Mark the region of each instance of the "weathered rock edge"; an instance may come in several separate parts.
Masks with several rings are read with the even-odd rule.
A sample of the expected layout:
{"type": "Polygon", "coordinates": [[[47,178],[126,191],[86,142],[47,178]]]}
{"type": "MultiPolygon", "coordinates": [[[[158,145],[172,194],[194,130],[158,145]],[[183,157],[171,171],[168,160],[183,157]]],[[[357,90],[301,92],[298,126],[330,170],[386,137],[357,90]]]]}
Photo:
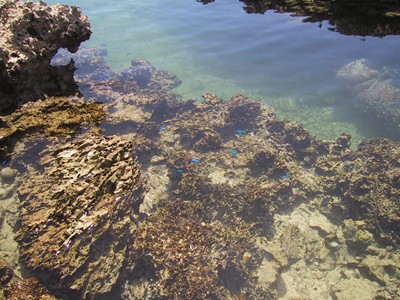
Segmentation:
{"type": "Polygon", "coordinates": [[[70,95],[76,93],[78,89],[73,77],[75,68],[73,59],[65,66],[51,67],[51,60],[60,48],[65,48],[74,53],[83,41],[88,40],[91,34],[90,25],[87,17],[81,15],[81,9],[75,6],[57,5],[49,6],[43,2],[25,2],[6,0],[0,3],[0,112],[14,109],[25,102],[48,96],[70,95]]]}

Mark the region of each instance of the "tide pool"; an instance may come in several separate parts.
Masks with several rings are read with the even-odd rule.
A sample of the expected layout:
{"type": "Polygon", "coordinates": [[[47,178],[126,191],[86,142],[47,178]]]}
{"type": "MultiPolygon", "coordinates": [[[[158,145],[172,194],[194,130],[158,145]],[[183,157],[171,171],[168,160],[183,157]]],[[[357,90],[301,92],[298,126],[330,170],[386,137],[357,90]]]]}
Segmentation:
{"type": "MultiPolygon", "coordinates": [[[[184,98],[193,98],[200,100],[203,93],[213,93],[225,99],[239,93],[272,105],[277,110],[280,117],[301,122],[309,130],[321,138],[336,139],[343,131],[352,134],[354,146],[366,138],[381,136],[399,140],[399,131],[391,132],[379,122],[372,122],[361,110],[352,108],[354,95],[351,83],[336,78],[336,72],[347,63],[364,58],[369,66],[381,72],[388,69],[395,73],[400,69],[399,51],[400,47],[400,36],[374,37],[348,36],[327,30],[331,27],[328,22],[314,23],[304,23],[302,17],[292,17],[288,14],[276,13],[269,11],[264,14],[247,14],[243,9],[244,4],[238,1],[217,1],[207,5],[194,1],[174,1],[158,0],[149,2],[131,1],[68,1],[62,3],[79,6],[89,17],[92,27],[93,35],[84,47],[102,46],[108,49],[108,63],[116,70],[128,68],[132,59],[146,59],[155,66],[175,74],[182,80],[182,85],[175,91],[184,98]]],[[[47,1],[52,5],[58,1],[47,1]]]]}

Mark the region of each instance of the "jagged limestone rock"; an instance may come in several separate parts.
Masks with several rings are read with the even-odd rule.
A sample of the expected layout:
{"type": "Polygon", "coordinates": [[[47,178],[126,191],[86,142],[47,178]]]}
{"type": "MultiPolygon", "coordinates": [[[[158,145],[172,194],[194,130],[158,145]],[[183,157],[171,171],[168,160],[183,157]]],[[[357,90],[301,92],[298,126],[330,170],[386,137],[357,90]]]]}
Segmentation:
{"type": "Polygon", "coordinates": [[[37,169],[30,167],[23,179],[19,191],[21,202],[20,228],[18,236],[22,261],[51,289],[57,288],[58,292],[68,298],[94,299],[100,295],[110,292],[126,262],[126,251],[136,229],[136,221],[143,194],[143,179],[134,152],[134,144],[130,141],[115,137],[108,137],[88,133],[62,145],[54,145],[46,150],[37,169]]]}

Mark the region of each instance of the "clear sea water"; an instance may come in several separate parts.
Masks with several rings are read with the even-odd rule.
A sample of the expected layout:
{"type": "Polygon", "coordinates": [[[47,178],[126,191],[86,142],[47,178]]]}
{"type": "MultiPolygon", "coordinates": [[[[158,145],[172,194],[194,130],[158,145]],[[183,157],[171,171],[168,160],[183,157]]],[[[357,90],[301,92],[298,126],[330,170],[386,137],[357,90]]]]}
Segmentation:
{"type": "MultiPolygon", "coordinates": [[[[400,36],[373,37],[347,36],[327,30],[330,24],[304,23],[302,18],[268,11],[265,15],[247,14],[243,9],[243,3],[236,0],[221,0],[205,5],[194,0],[169,1],[165,0],[141,1],[134,0],[104,1],[63,0],[63,4],[79,6],[90,19],[93,35],[85,46],[105,46],[108,51],[108,62],[116,71],[130,66],[131,59],[146,59],[155,66],[178,75],[184,84],[175,91],[185,98],[195,98],[200,100],[203,93],[210,92],[226,99],[238,93],[242,93],[252,99],[258,99],[275,107],[281,118],[299,121],[310,131],[321,138],[334,139],[344,131],[353,135],[353,146],[366,138],[381,136],[400,139],[399,133],[391,133],[376,123],[372,123],[361,112],[354,109],[349,105],[353,96],[344,83],[336,78],[337,70],[348,63],[361,58],[366,59],[370,67],[379,70],[386,68],[396,71],[400,70],[400,36]]],[[[48,0],[49,5],[60,1],[48,0]]]]}

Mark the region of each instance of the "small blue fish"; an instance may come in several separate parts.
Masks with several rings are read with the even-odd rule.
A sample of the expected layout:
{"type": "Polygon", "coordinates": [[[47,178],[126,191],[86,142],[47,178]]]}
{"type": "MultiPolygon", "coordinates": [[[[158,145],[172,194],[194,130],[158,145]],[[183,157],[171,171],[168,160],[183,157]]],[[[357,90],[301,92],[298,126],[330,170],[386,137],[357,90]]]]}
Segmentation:
{"type": "Polygon", "coordinates": [[[245,132],[247,131],[243,130],[238,129],[237,131],[236,129],[236,133],[244,135],[247,133],[245,132]]]}
{"type": "Polygon", "coordinates": [[[286,174],[281,177],[281,178],[285,179],[290,178],[291,175],[290,174],[286,174]]]}
{"type": "Polygon", "coordinates": [[[238,152],[232,150],[228,150],[228,153],[235,156],[238,155],[238,152]]]}
{"type": "Polygon", "coordinates": [[[166,126],[161,126],[160,129],[160,131],[162,131],[166,130],[166,126]]]}
{"type": "Polygon", "coordinates": [[[199,163],[201,161],[199,159],[193,158],[192,157],[191,162],[195,163],[199,163]]]}
{"type": "Polygon", "coordinates": [[[184,173],[184,170],[180,169],[177,169],[176,172],[179,173],[184,173]]]}
{"type": "Polygon", "coordinates": [[[4,165],[8,162],[5,160],[1,163],[4,165]]]}

